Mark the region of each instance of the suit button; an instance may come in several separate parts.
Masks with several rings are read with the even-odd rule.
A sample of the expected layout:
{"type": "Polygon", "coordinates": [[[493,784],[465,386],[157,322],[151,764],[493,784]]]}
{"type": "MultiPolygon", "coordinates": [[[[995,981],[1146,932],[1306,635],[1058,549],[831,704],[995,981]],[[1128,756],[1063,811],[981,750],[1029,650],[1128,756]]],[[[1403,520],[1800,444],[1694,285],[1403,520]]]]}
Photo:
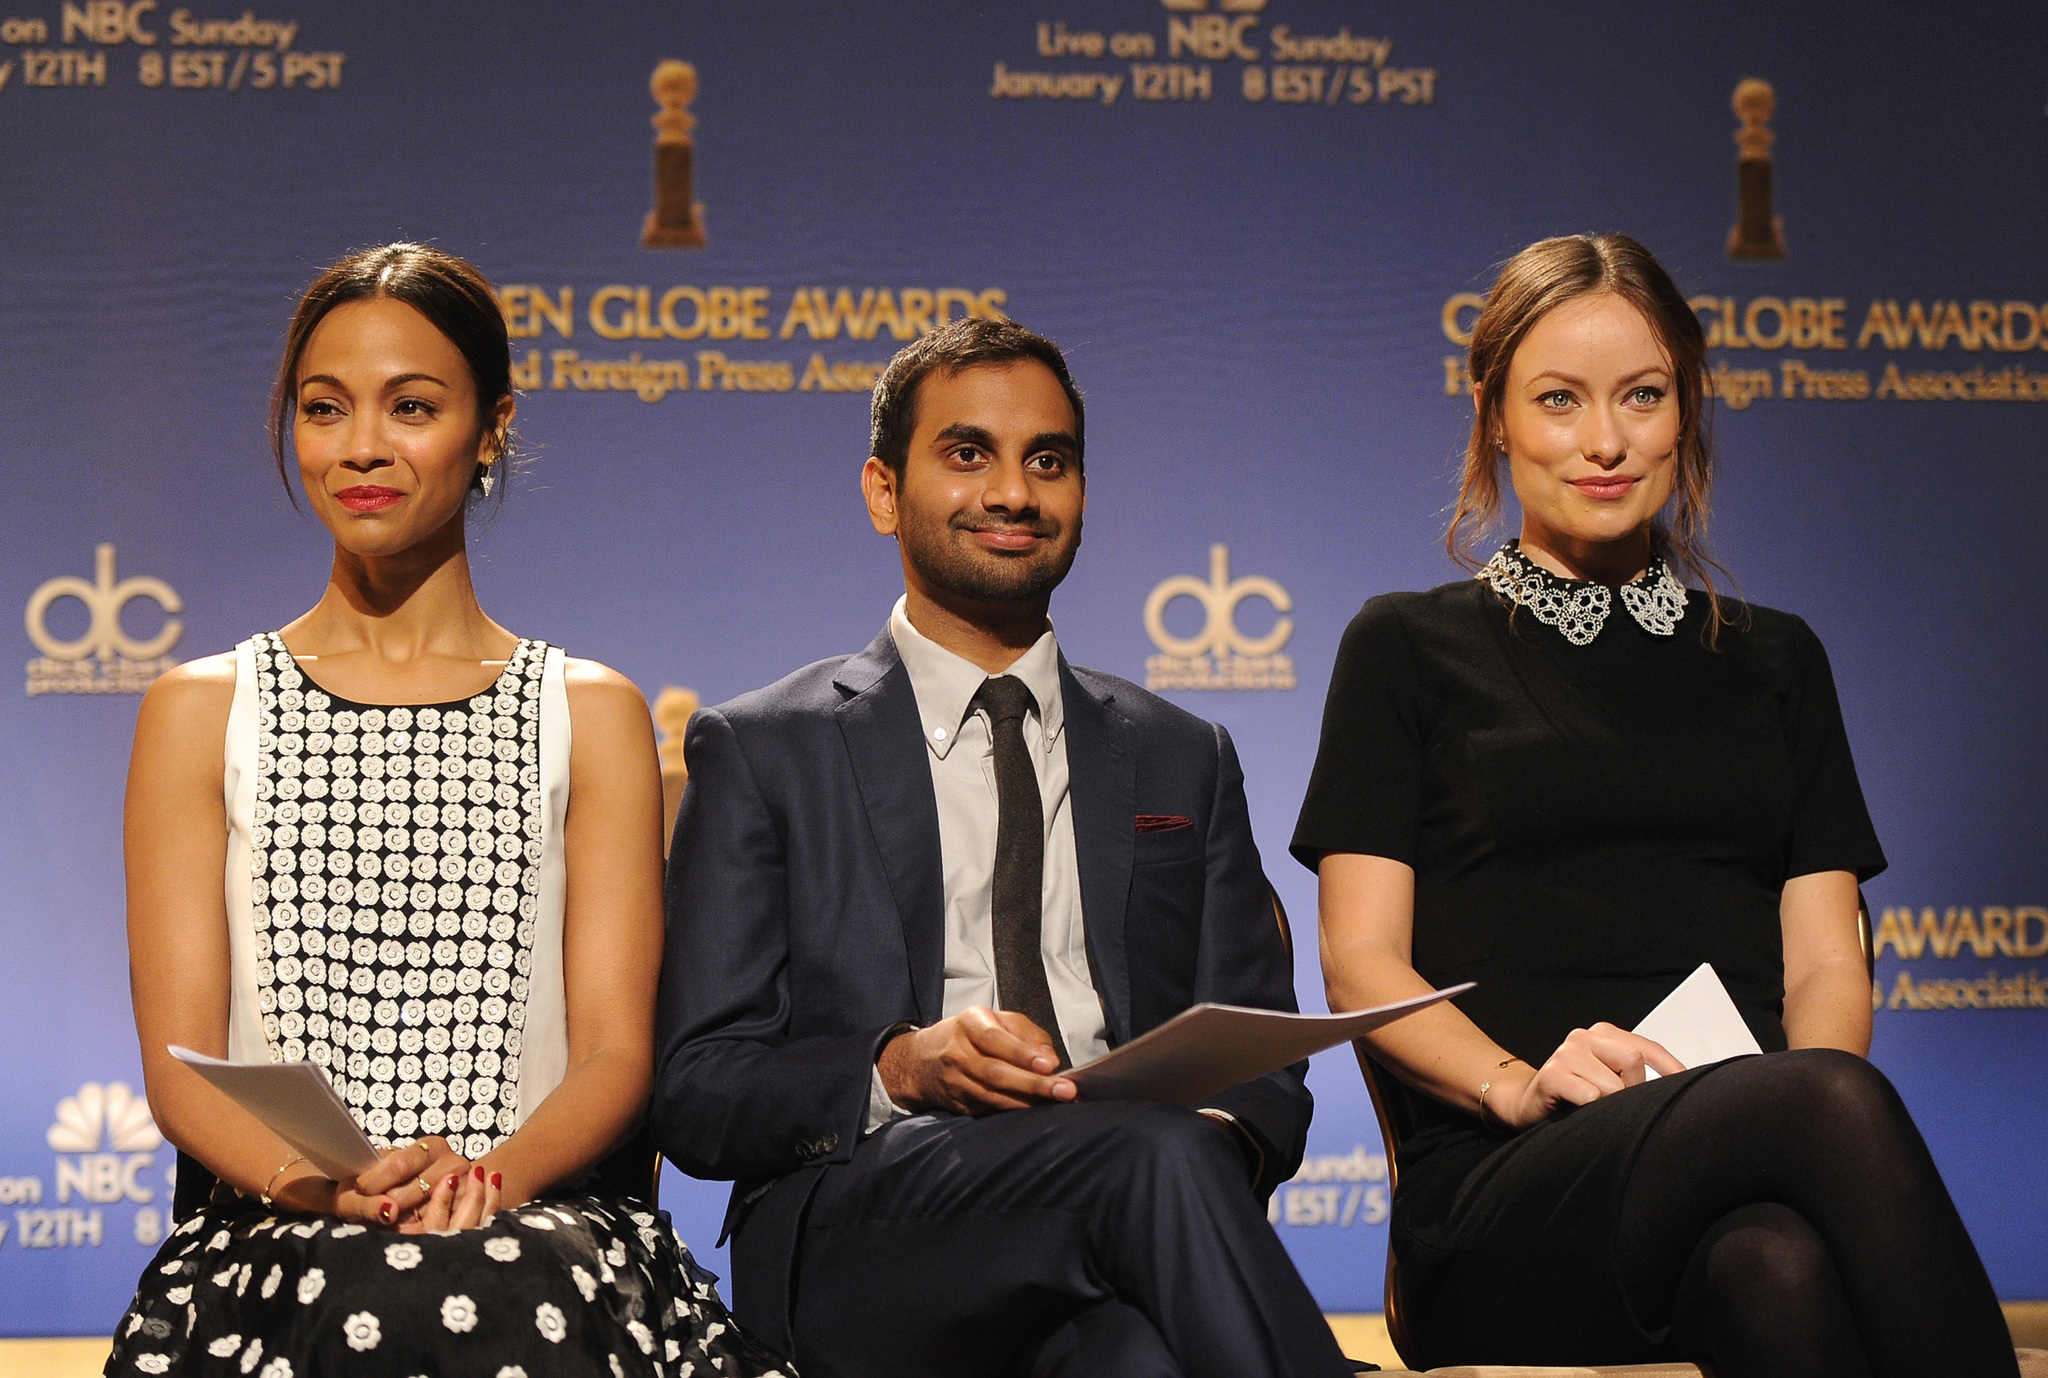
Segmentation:
{"type": "Polygon", "coordinates": [[[839,1141],[836,1134],[828,1134],[820,1139],[817,1144],[818,1154],[821,1156],[835,1152],[839,1141]]]}

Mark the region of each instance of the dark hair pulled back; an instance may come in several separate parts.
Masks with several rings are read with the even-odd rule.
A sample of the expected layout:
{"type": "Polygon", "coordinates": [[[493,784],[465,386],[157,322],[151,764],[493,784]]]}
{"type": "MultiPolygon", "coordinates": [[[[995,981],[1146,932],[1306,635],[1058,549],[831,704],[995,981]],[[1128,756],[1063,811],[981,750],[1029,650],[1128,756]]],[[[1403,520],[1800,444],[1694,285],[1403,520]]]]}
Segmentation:
{"type": "MultiPolygon", "coordinates": [[[[297,370],[314,331],[334,308],[359,300],[385,296],[413,307],[453,344],[466,361],[475,385],[479,426],[489,433],[501,402],[512,394],[509,340],[504,316],[486,278],[468,261],[424,244],[396,242],[349,254],[324,270],[305,291],[291,320],[271,400],[269,441],[280,477],[292,492],[286,456],[297,412],[297,370]]],[[[510,432],[496,435],[498,492],[509,472],[510,432]]],[[[480,491],[483,466],[479,465],[471,490],[480,491]]]]}

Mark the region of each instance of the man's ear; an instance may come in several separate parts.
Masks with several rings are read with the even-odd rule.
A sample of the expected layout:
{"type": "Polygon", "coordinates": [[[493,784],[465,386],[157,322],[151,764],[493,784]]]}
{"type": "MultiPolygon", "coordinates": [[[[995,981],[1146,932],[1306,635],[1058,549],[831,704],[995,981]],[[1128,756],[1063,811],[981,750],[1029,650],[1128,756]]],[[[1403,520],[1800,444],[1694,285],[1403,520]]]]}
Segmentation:
{"type": "Polygon", "coordinates": [[[897,475],[887,464],[877,457],[869,456],[861,470],[861,487],[870,519],[877,532],[886,536],[898,534],[897,475]]]}

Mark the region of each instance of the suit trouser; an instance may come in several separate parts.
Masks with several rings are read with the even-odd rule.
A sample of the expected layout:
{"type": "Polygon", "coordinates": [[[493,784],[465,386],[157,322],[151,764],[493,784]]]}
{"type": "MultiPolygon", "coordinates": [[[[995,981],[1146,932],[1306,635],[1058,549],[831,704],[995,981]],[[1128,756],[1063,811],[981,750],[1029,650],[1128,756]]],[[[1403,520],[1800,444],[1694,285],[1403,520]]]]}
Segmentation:
{"type": "Polygon", "coordinates": [[[1191,1378],[1349,1374],[1331,1333],[1245,1181],[1243,1156],[1227,1130],[1187,1109],[1152,1105],[1100,1103],[1042,1107],[987,1116],[920,1115],[884,1127],[820,1180],[804,1226],[794,1287],[795,1360],[806,1378],[963,1378],[967,1375],[1179,1374],[1191,1378]]]}

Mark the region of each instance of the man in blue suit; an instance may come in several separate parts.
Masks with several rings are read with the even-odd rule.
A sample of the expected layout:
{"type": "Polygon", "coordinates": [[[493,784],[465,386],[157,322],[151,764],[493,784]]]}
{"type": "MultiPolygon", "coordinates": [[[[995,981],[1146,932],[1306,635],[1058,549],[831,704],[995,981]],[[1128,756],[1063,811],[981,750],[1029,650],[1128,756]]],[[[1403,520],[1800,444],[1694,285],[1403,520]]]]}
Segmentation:
{"type": "Polygon", "coordinates": [[[992,1374],[1215,1378],[1348,1373],[1313,1301],[1264,1218],[1263,1201],[1298,1166],[1312,1107],[1300,1064],[1227,1090],[1200,1108],[1081,1101],[1065,1072],[1204,1000],[1294,1010],[1290,962],[1252,840],[1239,765],[1226,733],[1118,678],[1066,664],[1046,612],[1079,547],[1085,498],[1082,401],[1054,344],[1006,321],[959,320],[902,350],[878,384],[863,488],[872,524],[899,542],[907,591],[864,652],[819,663],[691,719],[685,744],[690,775],[672,846],[652,1128],[663,1153],[694,1176],[737,1181],[729,1211],[736,1315],[813,1378],[992,1374]]]}

